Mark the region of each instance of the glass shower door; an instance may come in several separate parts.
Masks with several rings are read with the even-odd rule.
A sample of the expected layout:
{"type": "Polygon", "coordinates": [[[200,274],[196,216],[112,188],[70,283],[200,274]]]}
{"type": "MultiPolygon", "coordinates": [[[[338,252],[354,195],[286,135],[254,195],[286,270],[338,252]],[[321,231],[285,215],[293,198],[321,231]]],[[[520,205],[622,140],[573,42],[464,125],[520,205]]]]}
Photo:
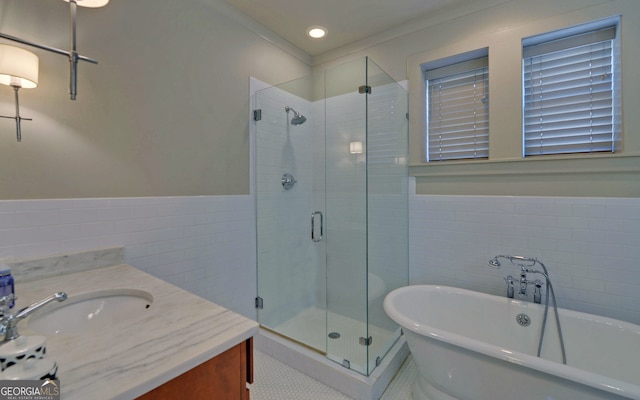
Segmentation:
{"type": "Polygon", "coordinates": [[[324,241],[314,242],[311,238],[311,216],[318,210],[314,196],[314,138],[313,131],[315,122],[312,116],[312,104],[306,93],[311,77],[260,90],[255,94],[254,107],[260,111],[260,120],[255,122],[256,142],[256,167],[258,291],[258,321],[265,328],[324,353],[326,347],[324,292],[324,241]]]}

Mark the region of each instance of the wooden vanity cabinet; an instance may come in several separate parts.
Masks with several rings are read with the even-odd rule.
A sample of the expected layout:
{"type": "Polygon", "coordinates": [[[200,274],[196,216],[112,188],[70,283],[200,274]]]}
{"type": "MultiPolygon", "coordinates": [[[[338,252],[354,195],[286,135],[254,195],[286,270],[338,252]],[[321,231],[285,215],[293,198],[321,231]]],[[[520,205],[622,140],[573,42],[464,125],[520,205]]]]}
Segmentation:
{"type": "Polygon", "coordinates": [[[208,361],[203,363],[168,382],[139,397],[138,400],[201,400],[205,399],[218,400],[249,400],[249,390],[247,383],[253,383],[253,339],[250,338],[208,361]]]}

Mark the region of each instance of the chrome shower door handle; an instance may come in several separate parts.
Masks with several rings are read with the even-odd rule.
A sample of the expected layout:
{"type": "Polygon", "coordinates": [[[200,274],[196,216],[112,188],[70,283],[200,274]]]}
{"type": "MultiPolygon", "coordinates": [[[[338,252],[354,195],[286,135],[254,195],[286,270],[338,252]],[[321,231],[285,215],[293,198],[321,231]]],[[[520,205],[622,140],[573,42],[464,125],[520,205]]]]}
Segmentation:
{"type": "Polygon", "coordinates": [[[318,242],[322,240],[323,238],[323,216],[322,212],[318,211],[316,211],[312,213],[311,218],[311,238],[313,242],[318,242]],[[318,238],[316,235],[315,228],[315,224],[316,216],[319,216],[320,220],[320,235],[318,238]]]}

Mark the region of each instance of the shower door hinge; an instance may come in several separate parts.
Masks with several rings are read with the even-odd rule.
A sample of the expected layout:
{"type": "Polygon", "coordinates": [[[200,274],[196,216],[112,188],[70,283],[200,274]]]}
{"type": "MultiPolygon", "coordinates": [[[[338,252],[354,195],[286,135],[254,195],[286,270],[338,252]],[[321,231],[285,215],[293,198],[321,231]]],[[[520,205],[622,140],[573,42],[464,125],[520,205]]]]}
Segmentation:
{"type": "Polygon", "coordinates": [[[360,94],[371,94],[372,92],[372,87],[367,85],[362,85],[364,86],[360,86],[358,90],[360,94]]]}
{"type": "Polygon", "coordinates": [[[253,117],[254,121],[260,121],[262,118],[262,110],[260,109],[255,109],[253,112],[253,117]]]}
{"type": "Polygon", "coordinates": [[[371,336],[367,338],[361,337],[359,339],[359,344],[365,346],[370,346],[372,343],[372,338],[371,336]]]}
{"type": "Polygon", "coordinates": [[[255,305],[256,309],[263,309],[263,299],[259,296],[255,298],[255,305]]]}

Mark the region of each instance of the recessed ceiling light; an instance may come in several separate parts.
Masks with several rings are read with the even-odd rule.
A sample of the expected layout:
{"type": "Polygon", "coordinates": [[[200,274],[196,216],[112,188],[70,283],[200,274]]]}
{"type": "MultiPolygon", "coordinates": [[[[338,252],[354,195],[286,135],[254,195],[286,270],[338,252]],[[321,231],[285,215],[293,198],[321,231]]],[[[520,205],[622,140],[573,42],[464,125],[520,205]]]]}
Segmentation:
{"type": "Polygon", "coordinates": [[[327,33],[327,29],[321,26],[313,26],[307,29],[307,35],[311,37],[312,38],[316,39],[324,37],[327,33]]]}

